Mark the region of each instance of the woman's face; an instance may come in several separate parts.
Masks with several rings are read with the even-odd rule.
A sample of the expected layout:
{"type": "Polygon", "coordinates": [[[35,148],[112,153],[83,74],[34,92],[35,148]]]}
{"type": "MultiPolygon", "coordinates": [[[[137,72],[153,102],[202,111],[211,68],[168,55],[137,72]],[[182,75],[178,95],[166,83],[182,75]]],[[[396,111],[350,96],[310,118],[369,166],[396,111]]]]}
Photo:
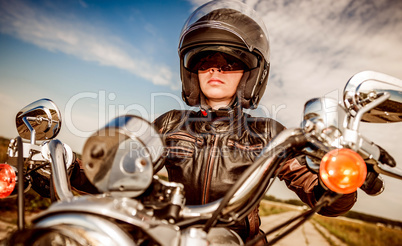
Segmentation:
{"type": "Polygon", "coordinates": [[[198,76],[201,90],[207,99],[207,103],[212,100],[213,101],[227,102],[226,106],[231,100],[235,94],[239,83],[243,75],[243,70],[231,71],[222,71],[217,68],[211,68],[201,71],[200,69],[198,72],[198,76]]]}
{"type": "Polygon", "coordinates": [[[226,106],[228,105],[235,94],[239,83],[243,75],[245,65],[241,61],[230,56],[219,52],[218,52],[202,57],[196,66],[198,72],[198,76],[200,87],[207,100],[206,101],[211,107],[226,106]]]}

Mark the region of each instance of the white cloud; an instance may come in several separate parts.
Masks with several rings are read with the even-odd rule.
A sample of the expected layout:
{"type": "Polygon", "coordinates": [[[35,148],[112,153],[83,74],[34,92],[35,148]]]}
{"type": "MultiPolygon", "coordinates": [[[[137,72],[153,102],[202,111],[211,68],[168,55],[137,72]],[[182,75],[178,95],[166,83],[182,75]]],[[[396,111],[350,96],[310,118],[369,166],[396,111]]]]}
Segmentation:
{"type": "MultiPolygon", "coordinates": [[[[351,1],[347,0],[331,2],[313,0],[309,1],[260,1],[255,7],[262,17],[267,26],[271,42],[272,66],[270,82],[267,95],[263,100],[264,103],[276,103],[280,101],[285,101],[294,104],[296,99],[304,100],[306,95],[315,96],[324,95],[330,91],[337,90],[342,90],[344,85],[352,75],[362,70],[375,70],[402,78],[402,72],[399,67],[402,61],[402,49],[400,45],[402,33],[395,30],[402,30],[402,4],[394,2],[394,6],[390,5],[388,1],[351,1]]],[[[292,125],[296,122],[287,117],[286,123],[292,125]]],[[[287,110],[294,110],[293,105],[287,110]]]]}
{"type": "Polygon", "coordinates": [[[167,65],[151,63],[145,59],[146,55],[123,41],[98,27],[92,26],[91,24],[73,17],[65,15],[61,17],[44,12],[40,9],[20,1],[0,1],[0,32],[11,35],[24,41],[54,52],[60,52],[74,56],[80,59],[99,63],[101,65],[115,67],[129,72],[145,79],[156,85],[161,85],[170,86],[173,88],[177,87],[176,80],[173,80],[173,73],[167,65]]]}
{"type": "Polygon", "coordinates": [[[194,7],[193,10],[206,3],[210,1],[211,0],[188,0],[193,6],[194,7]]]}

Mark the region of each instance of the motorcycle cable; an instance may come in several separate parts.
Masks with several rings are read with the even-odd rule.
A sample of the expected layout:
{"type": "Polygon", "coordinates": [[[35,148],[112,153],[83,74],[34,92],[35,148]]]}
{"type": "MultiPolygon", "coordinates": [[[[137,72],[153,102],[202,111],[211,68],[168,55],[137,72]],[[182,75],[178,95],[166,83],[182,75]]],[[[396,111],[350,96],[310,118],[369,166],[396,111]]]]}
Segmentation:
{"type": "Polygon", "coordinates": [[[29,174],[38,170],[41,168],[45,167],[49,165],[48,163],[44,163],[42,164],[41,164],[34,168],[30,170],[25,174],[28,175],[29,175],[29,174]]]}
{"type": "Polygon", "coordinates": [[[179,227],[182,228],[188,227],[192,225],[199,224],[199,222],[205,220],[206,222],[209,218],[210,217],[201,216],[199,217],[191,218],[176,222],[174,225],[179,227]]]}
{"type": "MultiPolygon", "coordinates": [[[[212,215],[206,223],[203,230],[207,233],[208,233],[210,229],[217,221],[219,216],[222,211],[227,205],[229,203],[233,196],[250,175],[259,167],[260,167],[260,162],[257,163],[259,164],[256,163],[250,166],[237,181],[229,190],[223,198],[219,206],[212,215]]],[[[273,151],[280,152],[276,149],[282,150],[282,145],[277,145],[273,150],[268,153],[270,153],[275,152],[273,151]]],[[[270,171],[274,169],[272,168],[271,167],[270,171]]]]}
{"type": "MultiPolygon", "coordinates": [[[[217,222],[218,218],[222,211],[227,205],[240,187],[258,167],[260,167],[268,158],[273,156],[275,158],[271,161],[276,165],[274,168],[272,167],[267,170],[268,171],[267,176],[271,178],[280,162],[277,162],[274,160],[279,159],[282,161],[281,157],[283,157],[284,150],[288,150],[299,146],[303,146],[307,141],[303,134],[291,136],[282,143],[276,146],[271,150],[266,153],[262,153],[261,157],[257,159],[255,163],[249,167],[237,181],[229,190],[222,200],[219,206],[215,211],[210,218],[206,223],[203,230],[208,233],[211,227],[217,222]]],[[[264,192],[266,187],[263,187],[264,192]]],[[[265,179],[269,182],[268,178],[265,179]]]]}
{"type": "Polygon", "coordinates": [[[243,216],[238,218],[240,219],[240,220],[247,216],[251,211],[254,207],[254,204],[256,204],[260,202],[264,194],[269,190],[273,183],[276,177],[278,176],[282,169],[285,163],[290,159],[295,158],[301,153],[303,153],[303,150],[310,145],[310,142],[304,142],[307,140],[302,138],[297,144],[296,142],[296,146],[289,146],[289,147],[286,152],[281,153],[283,158],[279,159],[277,158],[275,164],[272,164],[273,167],[275,167],[274,170],[277,170],[274,176],[269,178],[266,178],[255,194],[258,194],[254,196],[253,195],[253,200],[250,201],[245,208],[244,208],[237,214],[243,214],[243,216]],[[302,145],[304,149],[300,150],[300,148],[302,145]]]}
{"type": "Polygon", "coordinates": [[[279,225],[264,233],[259,235],[250,241],[245,244],[245,246],[251,246],[263,239],[267,236],[274,232],[278,231],[279,229],[283,228],[300,219],[297,223],[292,226],[274,238],[265,245],[272,245],[274,244],[287,235],[304,223],[323,207],[329,205],[336,200],[342,196],[342,194],[336,193],[328,190],[319,200],[316,205],[311,209],[287,221],[286,221],[279,225]]]}
{"type": "MultiPolygon", "coordinates": [[[[255,193],[256,195],[252,197],[252,201],[251,199],[247,204],[246,206],[236,213],[242,215],[236,219],[240,220],[244,219],[255,207],[255,204],[258,204],[261,200],[263,198],[263,194],[267,192],[269,190],[273,183],[275,179],[281,171],[285,162],[294,157],[293,156],[287,155],[286,154],[286,158],[276,158],[274,161],[273,159],[271,164],[273,170],[276,170],[275,175],[271,172],[265,175],[264,174],[265,178],[264,180],[258,188],[258,189],[255,193]]],[[[282,156],[285,157],[285,155],[282,156]]]]}
{"type": "Polygon", "coordinates": [[[298,156],[302,150],[300,150],[301,146],[303,149],[307,143],[307,139],[302,135],[297,136],[293,136],[294,138],[288,139],[288,141],[283,143],[284,145],[288,144],[288,146],[285,146],[283,151],[279,155],[280,158],[276,158],[272,161],[270,170],[273,170],[265,175],[264,173],[265,178],[259,187],[252,199],[247,203],[246,207],[242,208],[237,214],[243,215],[240,217],[238,217],[238,220],[242,220],[255,208],[255,204],[258,204],[262,199],[265,193],[269,190],[273,183],[275,179],[281,171],[285,163],[289,160],[298,156]],[[275,173],[272,172],[276,171],[275,173]]]}

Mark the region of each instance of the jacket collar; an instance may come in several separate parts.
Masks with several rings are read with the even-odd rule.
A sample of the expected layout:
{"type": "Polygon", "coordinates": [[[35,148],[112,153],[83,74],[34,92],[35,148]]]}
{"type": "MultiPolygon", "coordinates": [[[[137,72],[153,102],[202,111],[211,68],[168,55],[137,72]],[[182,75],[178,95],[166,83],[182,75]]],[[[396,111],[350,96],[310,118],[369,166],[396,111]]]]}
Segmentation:
{"type": "Polygon", "coordinates": [[[240,130],[243,119],[243,109],[238,103],[237,97],[234,97],[229,105],[218,109],[214,109],[205,103],[205,97],[202,95],[201,100],[200,110],[198,114],[202,120],[198,122],[197,127],[200,132],[213,133],[225,133],[236,134],[240,130]]]}
{"type": "Polygon", "coordinates": [[[200,112],[202,116],[209,119],[213,121],[224,118],[232,118],[238,117],[242,115],[242,109],[239,104],[237,96],[235,96],[227,106],[216,109],[211,108],[206,102],[205,96],[202,93],[201,96],[200,112]]]}

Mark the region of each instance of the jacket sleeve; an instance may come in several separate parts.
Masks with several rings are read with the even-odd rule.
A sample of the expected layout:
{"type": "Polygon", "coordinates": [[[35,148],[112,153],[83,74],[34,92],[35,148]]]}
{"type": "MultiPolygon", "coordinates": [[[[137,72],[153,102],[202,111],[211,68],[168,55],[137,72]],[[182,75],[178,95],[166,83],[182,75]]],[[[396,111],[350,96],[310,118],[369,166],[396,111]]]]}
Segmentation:
{"type": "Polygon", "coordinates": [[[152,122],[152,124],[155,128],[159,134],[163,133],[166,127],[166,124],[168,124],[170,118],[172,113],[173,112],[169,111],[160,116],[152,122]]]}
{"type": "MultiPolygon", "coordinates": [[[[318,179],[318,175],[311,172],[305,165],[299,164],[303,160],[300,158],[295,158],[284,163],[278,175],[278,179],[285,181],[288,188],[296,193],[300,199],[311,207],[313,207],[324,192],[324,188],[319,184],[318,179]]],[[[329,206],[323,207],[318,213],[322,215],[329,216],[337,216],[345,213],[350,210],[353,206],[357,199],[357,192],[352,193],[344,195],[334,202],[329,206]]]]}

